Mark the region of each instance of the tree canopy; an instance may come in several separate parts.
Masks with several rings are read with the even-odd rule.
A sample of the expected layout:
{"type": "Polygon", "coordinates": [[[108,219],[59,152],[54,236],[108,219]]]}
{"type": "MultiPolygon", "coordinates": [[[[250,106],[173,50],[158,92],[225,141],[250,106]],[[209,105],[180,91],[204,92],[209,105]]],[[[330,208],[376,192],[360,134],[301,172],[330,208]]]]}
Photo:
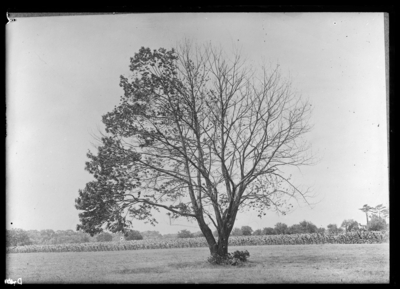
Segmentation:
{"type": "MultiPolygon", "coordinates": [[[[270,227],[267,227],[263,229],[262,232],[265,235],[273,235],[278,234],[276,230],[275,229],[270,227]]],[[[280,233],[283,234],[285,233],[280,233]]]]}
{"type": "Polygon", "coordinates": [[[311,156],[307,154],[309,146],[302,137],[311,129],[308,123],[311,105],[292,90],[290,82],[281,77],[279,67],[269,70],[263,67],[258,71],[243,61],[237,52],[231,57],[210,45],[194,46],[186,42],[174,50],[142,48],[130,60],[130,76],[121,76],[120,85],[124,91],[118,106],[102,117],[106,132],[101,137],[97,155],[89,152],[86,170],[93,174],[95,180],[86,184],[76,200],[76,208],[81,211],[79,229],[92,234],[100,232],[105,228],[113,232],[122,231],[129,227],[133,218],[154,224],[158,222],[151,212],[163,209],[171,213],[172,218],[184,217],[196,220],[210,247],[211,253],[226,254],[228,240],[239,210],[252,209],[261,217],[270,209],[285,214],[292,206],[289,199],[301,196],[305,201],[308,192],[298,189],[284,169],[289,166],[298,167],[310,163],[311,156]],[[214,226],[218,232],[218,241],[213,235],[210,226],[214,226]]]}
{"type": "Polygon", "coordinates": [[[239,228],[233,228],[232,232],[231,230],[231,235],[234,236],[242,236],[243,234],[242,230],[239,228]]]}
{"type": "Polygon", "coordinates": [[[103,232],[101,233],[96,236],[96,240],[99,242],[111,242],[113,240],[113,236],[109,233],[107,232],[103,232]]]}
{"type": "Polygon", "coordinates": [[[178,232],[178,238],[191,238],[195,237],[193,235],[193,233],[192,233],[188,230],[184,229],[178,232]]]}
{"type": "Polygon", "coordinates": [[[275,225],[274,229],[277,235],[278,234],[284,234],[288,233],[288,226],[286,224],[279,222],[275,225]]]}
{"type": "Polygon", "coordinates": [[[379,217],[375,215],[373,215],[367,227],[368,230],[371,231],[383,231],[388,229],[388,225],[386,222],[386,220],[381,217],[379,217]]]}
{"type": "Polygon", "coordinates": [[[156,231],[143,231],[145,232],[140,232],[140,233],[143,237],[143,239],[158,239],[162,238],[162,234],[160,232],[156,231]]]}
{"type": "Polygon", "coordinates": [[[23,246],[32,244],[32,242],[27,232],[21,229],[13,229],[9,230],[6,230],[6,246],[23,246]]]}
{"type": "Polygon", "coordinates": [[[252,235],[253,231],[253,229],[249,226],[242,226],[241,229],[242,235],[246,236],[248,235],[252,235]]]}
{"type": "Polygon", "coordinates": [[[125,232],[125,240],[142,240],[143,238],[143,237],[139,231],[135,230],[129,230],[125,232]]]}
{"type": "Polygon", "coordinates": [[[259,229],[256,229],[253,233],[253,235],[257,235],[255,236],[259,235],[263,235],[263,230],[259,229]]]}
{"type": "Polygon", "coordinates": [[[344,228],[345,232],[351,232],[351,231],[359,229],[359,227],[358,222],[352,219],[347,219],[349,220],[344,220],[341,225],[341,228],[344,228]]]}
{"type": "Polygon", "coordinates": [[[328,230],[328,234],[337,234],[343,232],[343,229],[342,228],[338,228],[336,224],[330,224],[327,226],[328,230]]]}

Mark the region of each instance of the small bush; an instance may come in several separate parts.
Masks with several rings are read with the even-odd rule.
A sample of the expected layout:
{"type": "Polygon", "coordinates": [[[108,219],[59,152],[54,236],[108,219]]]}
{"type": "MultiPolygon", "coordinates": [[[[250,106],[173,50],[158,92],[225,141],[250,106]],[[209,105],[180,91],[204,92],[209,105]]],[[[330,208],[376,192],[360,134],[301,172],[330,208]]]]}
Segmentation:
{"type": "Polygon", "coordinates": [[[248,251],[246,250],[244,251],[236,251],[232,253],[228,253],[226,256],[214,255],[213,255],[208,258],[208,262],[214,265],[226,265],[239,266],[243,265],[244,262],[246,262],[250,255],[248,251]]]}
{"type": "Polygon", "coordinates": [[[233,255],[233,258],[238,259],[243,262],[246,262],[250,255],[248,251],[247,250],[243,251],[237,251],[239,250],[235,251],[232,255],[233,255]]]}

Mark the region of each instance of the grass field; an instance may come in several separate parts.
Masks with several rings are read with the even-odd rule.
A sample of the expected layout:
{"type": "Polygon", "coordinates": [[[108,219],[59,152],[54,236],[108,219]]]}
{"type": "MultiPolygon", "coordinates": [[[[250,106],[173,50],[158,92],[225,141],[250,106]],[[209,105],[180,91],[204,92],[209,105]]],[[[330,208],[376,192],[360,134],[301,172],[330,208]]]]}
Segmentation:
{"type": "Polygon", "coordinates": [[[22,278],[23,284],[32,283],[389,283],[389,244],[324,244],[322,245],[294,245],[290,246],[280,245],[230,247],[229,251],[240,250],[248,250],[250,254],[249,262],[243,267],[228,266],[224,267],[210,265],[206,260],[209,255],[208,248],[155,249],[151,250],[86,252],[35,253],[6,254],[6,277],[15,280],[22,278]]]}

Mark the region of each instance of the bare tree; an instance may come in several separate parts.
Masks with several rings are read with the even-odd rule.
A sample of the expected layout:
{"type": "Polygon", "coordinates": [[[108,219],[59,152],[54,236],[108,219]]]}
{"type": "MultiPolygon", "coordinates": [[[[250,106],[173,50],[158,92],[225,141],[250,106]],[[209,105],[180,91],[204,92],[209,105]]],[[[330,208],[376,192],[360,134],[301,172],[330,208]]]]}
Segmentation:
{"type": "Polygon", "coordinates": [[[284,213],[292,207],[288,200],[299,196],[306,200],[307,192],[296,187],[284,170],[288,166],[299,167],[310,163],[311,158],[307,153],[309,147],[302,137],[311,129],[308,123],[310,104],[292,91],[290,83],[281,77],[278,67],[269,71],[263,68],[260,73],[245,63],[237,52],[231,59],[210,45],[194,47],[186,42],[175,50],[153,50],[142,48],[131,60],[132,77],[121,77],[121,84],[125,92],[121,99],[121,103],[103,117],[107,134],[102,137],[102,143],[97,156],[90,153],[86,169],[94,175],[97,180],[87,184],[76,201],[77,209],[85,211],[80,214],[81,224],[77,227],[91,233],[100,231],[105,223],[110,231],[122,230],[130,224],[130,217],[157,223],[150,210],[166,209],[174,218],[185,217],[196,220],[209,245],[211,254],[226,255],[228,251],[228,242],[238,211],[247,208],[255,210],[260,217],[269,209],[284,213]],[[214,237],[211,229],[212,225],[218,230],[218,240],[214,237]]]}

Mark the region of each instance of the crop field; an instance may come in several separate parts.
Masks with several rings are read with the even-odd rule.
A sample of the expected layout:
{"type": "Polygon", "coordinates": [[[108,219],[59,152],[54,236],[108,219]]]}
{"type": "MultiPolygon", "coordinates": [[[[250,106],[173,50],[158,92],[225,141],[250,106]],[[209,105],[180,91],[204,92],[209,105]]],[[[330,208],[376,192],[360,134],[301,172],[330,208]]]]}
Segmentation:
{"type": "Polygon", "coordinates": [[[212,265],[206,261],[209,254],[208,248],[188,248],[118,251],[80,252],[34,253],[6,254],[6,277],[16,281],[20,277],[23,284],[38,283],[145,283],[284,283],[389,283],[389,243],[381,244],[330,244],[296,245],[231,246],[228,251],[241,250],[248,250],[250,254],[249,260],[241,267],[212,265]]]}
{"type": "MultiPolygon", "coordinates": [[[[155,249],[197,248],[208,247],[206,240],[202,237],[197,238],[177,239],[153,239],[118,242],[101,242],[73,244],[47,245],[36,245],[13,247],[6,248],[6,253],[26,253],[49,252],[82,252],[105,251],[119,251],[132,250],[155,249]]],[[[337,235],[319,234],[277,235],[245,236],[230,236],[229,243],[230,246],[252,246],[275,245],[295,245],[318,244],[374,244],[387,243],[389,238],[389,232],[351,232],[337,235]]]]}

